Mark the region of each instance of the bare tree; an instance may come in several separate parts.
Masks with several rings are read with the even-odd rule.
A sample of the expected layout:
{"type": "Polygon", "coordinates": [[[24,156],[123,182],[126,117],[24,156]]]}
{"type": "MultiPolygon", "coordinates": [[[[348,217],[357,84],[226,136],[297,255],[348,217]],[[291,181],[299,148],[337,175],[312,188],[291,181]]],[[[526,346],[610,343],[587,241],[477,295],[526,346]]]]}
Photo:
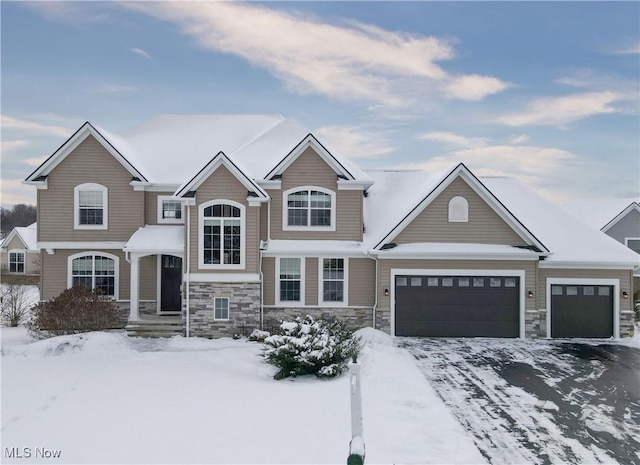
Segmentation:
{"type": "Polygon", "coordinates": [[[27,290],[26,286],[15,284],[3,284],[0,294],[0,320],[3,325],[12,327],[16,327],[25,321],[29,311],[30,303],[28,299],[27,290]]]}
{"type": "Polygon", "coordinates": [[[37,213],[36,207],[32,205],[18,204],[11,209],[5,208],[4,207],[0,208],[0,214],[1,232],[3,238],[15,227],[28,226],[36,221],[37,213]]]}

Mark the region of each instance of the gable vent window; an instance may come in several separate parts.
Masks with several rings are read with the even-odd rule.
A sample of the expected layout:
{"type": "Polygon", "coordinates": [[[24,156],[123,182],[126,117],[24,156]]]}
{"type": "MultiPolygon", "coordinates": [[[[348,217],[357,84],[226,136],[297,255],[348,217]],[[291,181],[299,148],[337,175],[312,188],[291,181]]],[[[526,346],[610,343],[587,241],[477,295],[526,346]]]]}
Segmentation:
{"type": "Polygon", "coordinates": [[[74,189],[74,229],[107,229],[107,224],[108,212],[107,208],[108,202],[108,191],[106,187],[99,184],[89,183],[77,185],[74,189]]]}
{"type": "Polygon", "coordinates": [[[451,199],[449,203],[448,210],[448,222],[469,222],[469,208],[467,200],[463,197],[458,196],[451,199]]]}
{"type": "Polygon", "coordinates": [[[316,187],[290,189],[284,193],[284,200],[286,207],[283,212],[283,229],[288,230],[335,230],[335,193],[325,189],[316,187]]]}

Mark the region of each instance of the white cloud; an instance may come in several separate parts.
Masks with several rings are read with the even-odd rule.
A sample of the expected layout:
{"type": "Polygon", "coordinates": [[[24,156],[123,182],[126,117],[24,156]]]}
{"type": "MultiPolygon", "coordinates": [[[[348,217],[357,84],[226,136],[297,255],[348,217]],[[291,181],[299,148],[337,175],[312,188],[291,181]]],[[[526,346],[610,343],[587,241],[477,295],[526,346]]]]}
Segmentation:
{"type": "Polygon", "coordinates": [[[50,21],[54,21],[78,27],[88,24],[99,23],[107,21],[111,18],[107,12],[98,12],[95,7],[99,4],[102,8],[110,2],[52,1],[37,1],[35,2],[20,2],[21,5],[29,8],[40,16],[50,21]]]}
{"type": "Polygon", "coordinates": [[[470,101],[478,101],[482,100],[488,96],[494,94],[501,92],[509,87],[509,84],[495,77],[474,74],[453,78],[449,83],[445,85],[445,92],[450,97],[470,101]]]}
{"type": "Polygon", "coordinates": [[[481,138],[471,138],[461,135],[449,132],[444,132],[435,131],[420,134],[416,137],[421,140],[429,140],[462,147],[481,147],[487,145],[487,139],[481,138]]]}
{"type": "Polygon", "coordinates": [[[135,54],[143,57],[150,60],[151,59],[151,55],[149,53],[142,49],[135,47],[131,48],[130,47],[129,51],[135,54]]]}
{"type": "Polygon", "coordinates": [[[379,158],[392,152],[395,149],[385,141],[381,139],[379,134],[364,130],[357,127],[349,126],[328,126],[317,129],[314,133],[315,134],[328,142],[339,151],[341,155],[350,158],[379,158]]]}
{"type": "Polygon", "coordinates": [[[269,9],[259,5],[228,2],[168,2],[130,2],[127,6],[155,17],[178,25],[184,33],[194,38],[201,47],[209,50],[241,56],[251,63],[264,68],[283,81],[287,88],[298,93],[317,93],[341,100],[361,100],[392,106],[407,106],[417,102],[414,88],[424,93],[438,88],[448,97],[469,100],[479,100],[507,87],[497,78],[476,75],[451,77],[438,63],[453,58],[455,53],[449,42],[439,38],[389,31],[370,25],[351,21],[342,25],[331,24],[299,14],[269,9]]]}
{"type": "Polygon", "coordinates": [[[25,120],[11,117],[3,114],[1,118],[1,123],[4,130],[8,129],[23,130],[34,134],[58,136],[67,137],[71,135],[71,132],[68,128],[57,125],[48,124],[25,120]]]}
{"type": "Polygon", "coordinates": [[[2,179],[2,183],[0,189],[2,205],[5,206],[10,206],[18,204],[27,204],[36,205],[36,190],[31,186],[24,185],[21,179],[2,179]]]}
{"type": "Polygon", "coordinates": [[[515,135],[509,138],[508,142],[509,144],[513,144],[515,145],[523,143],[529,140],[529,136],[525,135],[526,134],[523,134],[519,135],[515,135]]]}
{"type": "Polygon", "coordinates": [[[614,104],[630,101],[634,99],[634,94],[606,91],[600,92],[588,92],[559,97],[544,98],[533,101],[526,111],[499,118],[498,122],[512,126],[542,125],[549,126],[562,125],[587,118],[591,116],[624,112],[623,108],[614,104]]]}
{"type": "Polygon", "coordinates": [[[636,41],[635,43],[631,43],[627,45],[617,49],[612,52],[612,54],[619,55],[639,55],[640,53],[640,41],[636,41]]]}
{"type": "Polygon", "coordinates": [[[29,141],[25,140],[2,140],[0,143],[1,150],[3,158],[10,154],[12,152],[21,147],[23,147],[29,144],[29,141]]]}

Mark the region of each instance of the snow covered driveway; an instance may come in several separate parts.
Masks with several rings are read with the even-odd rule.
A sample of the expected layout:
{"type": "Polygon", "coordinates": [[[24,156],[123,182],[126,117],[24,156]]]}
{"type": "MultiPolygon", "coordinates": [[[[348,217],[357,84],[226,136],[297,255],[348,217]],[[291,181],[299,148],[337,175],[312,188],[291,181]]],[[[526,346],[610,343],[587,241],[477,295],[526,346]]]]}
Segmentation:
{"type": "Polygon", "coordinates": [[[607,341],[536,341],[481,339],[403,339],[396,341],[413,355],[436,391],[467,430],[473,434],[477,447],[490,463],[500,464],[519,463],[568,463],[572,464],[601,463],[640,464],[640,349],[607,341]]]}

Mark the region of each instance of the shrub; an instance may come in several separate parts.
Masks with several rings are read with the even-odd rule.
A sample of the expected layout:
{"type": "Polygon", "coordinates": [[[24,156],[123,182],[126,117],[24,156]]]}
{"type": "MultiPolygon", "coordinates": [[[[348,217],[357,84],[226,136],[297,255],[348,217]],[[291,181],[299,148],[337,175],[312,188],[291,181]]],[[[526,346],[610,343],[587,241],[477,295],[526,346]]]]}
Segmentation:
{"type": "Polygon", "coordinates": [[[15,284],[4,284],[0,293],[0,318],[2,325],[16,327],[25,321],[29,311],[30,304],[27,293],[27,288],[21,285],[15,284]]]}
{"type": "Polygon", "coordinates": [[[274,380],[303,375],[314,374],[319,377],[329,378],[337,376],[344,371],[350,358],[359,352],[359,340],[347,326],[344,322],[335,319],[327,320],[320,319],[315,320],[310,315],[303,318],[298,317],[292,322],[281,322],[279,333],[266,338],[263,356],[266,362],[280,369],[274,376],[274,380]]]}
{"type": "Polygon", "coordinates": [[[639,290],[634,293],[634,312],[635,322],[640,322],[640,290],[639,290]]]}
{"type": "Polygon", "coordinates": [[[79,286],[65,290],[58,296],[48,301],[39,303],[33,308],[31,321],[26,324],[32,337],[41,338],[118,328],[120,321],[120,313],[113,300],[98,290],[93,290],[86,287],[79,286]]]}
{"type": "Polygon", "coordinates": [[[270,332],[257,329],[254,329],[252,333],[251,333],[249,337],[249,341],[256,342],[264,342],[265,339],[271,335],[270,332]]]}

